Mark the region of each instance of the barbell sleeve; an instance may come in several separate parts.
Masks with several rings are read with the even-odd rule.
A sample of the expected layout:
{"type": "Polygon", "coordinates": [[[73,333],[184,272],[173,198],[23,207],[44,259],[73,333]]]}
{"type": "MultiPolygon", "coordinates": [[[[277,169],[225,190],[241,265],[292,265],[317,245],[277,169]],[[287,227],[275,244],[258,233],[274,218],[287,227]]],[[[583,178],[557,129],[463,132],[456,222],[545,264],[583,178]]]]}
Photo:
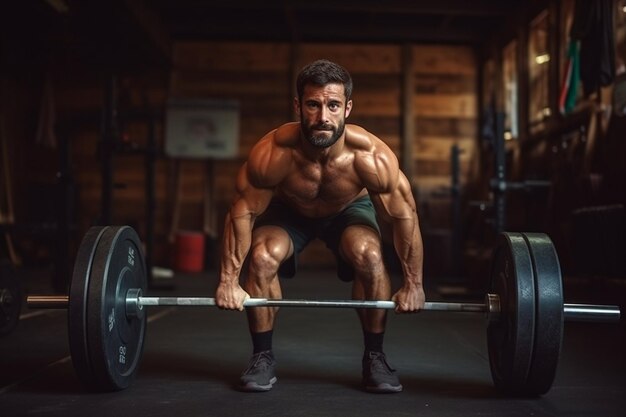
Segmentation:
{"type": "Polygon", "coordinates": [[[69,296],[65,295],[31,295],[27,297],[27,307],[34,309],[67,309],[69,306],[69,296]]]}
{"type": "Polygon", "coordinates": [[[618,322],[621,314],[619,306],[607,305],[574,304],[564,304],[564,320],[568,321],[583,322],[618,322]]]}

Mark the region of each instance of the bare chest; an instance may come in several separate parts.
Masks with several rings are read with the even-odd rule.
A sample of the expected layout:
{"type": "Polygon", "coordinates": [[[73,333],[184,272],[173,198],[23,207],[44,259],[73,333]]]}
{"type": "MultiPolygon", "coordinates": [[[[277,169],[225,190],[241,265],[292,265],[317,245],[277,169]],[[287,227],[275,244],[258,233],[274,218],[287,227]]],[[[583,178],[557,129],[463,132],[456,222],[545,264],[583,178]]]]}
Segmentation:
{"type": "Polygon", "coordinates": [[[305,214],[313,216],[324,216],[342,209],[347,204],[363,191],[363,187],[356,173],[350,156],[346,156],[341,159],[324,164],[299,161],[294,164],[294,168],[280,186],[277,191],[305,214]]]}

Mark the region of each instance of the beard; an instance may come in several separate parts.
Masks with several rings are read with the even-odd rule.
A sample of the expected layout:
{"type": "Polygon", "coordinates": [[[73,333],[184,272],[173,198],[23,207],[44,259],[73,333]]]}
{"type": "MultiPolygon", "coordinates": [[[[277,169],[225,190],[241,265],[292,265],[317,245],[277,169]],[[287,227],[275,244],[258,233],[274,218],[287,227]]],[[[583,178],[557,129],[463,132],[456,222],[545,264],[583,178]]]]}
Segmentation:
{"type": "Polygon", "coordinates": [[[329,124],[323,124],[307,125],[301,116],[301,127],[304,138],[313,146],[319,148],[328,148],[338,141],[339,138],[343,135],[345,128],[345,122],[343,119],[336,128],[329,124]],[[323,130],[323,133],[318,132],[314,134],[314,130],[323,130]],[[330,136],[327,135],[330,131],[330,136]]]}

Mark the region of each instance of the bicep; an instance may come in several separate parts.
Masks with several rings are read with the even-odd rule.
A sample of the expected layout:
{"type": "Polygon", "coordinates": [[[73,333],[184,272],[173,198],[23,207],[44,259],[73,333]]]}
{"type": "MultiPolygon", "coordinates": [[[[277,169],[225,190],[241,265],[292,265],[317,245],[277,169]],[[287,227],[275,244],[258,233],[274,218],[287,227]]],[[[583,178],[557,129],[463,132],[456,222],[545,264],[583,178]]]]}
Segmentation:
{"type": "Polygon", "coordinates": [[[244,217],[250,217],[252,220],[265,211],[271,200],[273,193],[273,189],[256,186],[250,181],[250,173],[248,168],[248,164],[244,164],[241,168],[237,177],[236,194],[230,212],[231,218],[234,219],[244,217]]]}
{"type": "Polygon", "coordinates": [[[380,141],[375,151],[366,155],[358,161],[356,166],[360,176],[371,197],[379,216],[388,221],[399,219],[413,218],[416,212],[415,203],[412,195],[410,182],[400,169],[398,160],[390,149],[380,141]]]}
{"type": "Polygon", "coordinates": [[[416,205],[411,190],[410,182],[402,172],[398,170],[397,180],[386,189],[381,192],[370,191],[370,195],[377,211],[380,217],[389,222],[402,219],[413,219],[416,214],[416,205]]]}

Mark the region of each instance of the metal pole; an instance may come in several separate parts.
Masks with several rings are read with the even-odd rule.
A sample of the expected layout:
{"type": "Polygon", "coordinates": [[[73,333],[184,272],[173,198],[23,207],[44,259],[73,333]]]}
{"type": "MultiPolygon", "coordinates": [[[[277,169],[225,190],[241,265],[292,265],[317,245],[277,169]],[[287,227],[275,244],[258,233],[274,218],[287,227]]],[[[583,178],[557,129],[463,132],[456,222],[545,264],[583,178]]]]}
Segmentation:
{"type": "Polygon", "coordinates": [[[621,312],[618,306],[604,305],[574,304],[564,304],[564,320],[568,321],[587,322],[614,322],[619,321],[621,312]]]}
{"type": "MultiPolygon", "coordinates": [[[[365,300],[302,300],[249,298],[244,303],[244,307],[306,307],[317,308],[321,307],[334,308],[396,309],[395,303],[391,301],[365,300]]],[[[621,312],[618,306],[609,305],[563,304],[564,320],[569,321],[604,322],[610,322],[619,321],[621,312]]],[[[129,305],[129,301],[137,301],[133,304],[140,308],[147,306],[216,306],[215,299],[206,297],[145,297],[136,295],[126,297],[126,304],[129,305]]],[[[423,311],[440,311],[496,314],[500,314],[499,308],[493,306],[488,303],[466,303],[426,302],[423,311]]],[[[27,303],[30,308],[40,308],[44,309],[67,308],[69,304],[69,296],[27,296],[27,303]]],[[[488,298],[498,301],[495,306],[499,305],[498,295],[490,294],[488,298]]],[[[129,289],[130,293],[135,294],[141,293],[136,289],[129,289]]]]}
{"type": "MultiPolygon", "coordinates": [[[[244,307],[311,307],[316,308],[320,307],[335,308],[362,308],[385,309],[395,309],[396,305],[393,301],[361,300],[299,300],[277,299],[251,298],[244,302],[244,307]]],[[[139,305],[144,306],[216,306],[215,298],[193,297],[139,297],[139,305]]],[[[460,303],[426,302],[423,310],[432,311],[442,311],[475,312],[482,313],[486,312],[486,304],[460,303]]]]}
{"type": "Polygon", "coordinates": [[[494,225],[497,235],[505,230],[506,222],[506,153],[504,135],[504,118],[505,116],[503,112],[497,112],[495,123],[495,147],[494,151],[495,157],[495,177],[491,185],[494,196],[494,225]]]}

